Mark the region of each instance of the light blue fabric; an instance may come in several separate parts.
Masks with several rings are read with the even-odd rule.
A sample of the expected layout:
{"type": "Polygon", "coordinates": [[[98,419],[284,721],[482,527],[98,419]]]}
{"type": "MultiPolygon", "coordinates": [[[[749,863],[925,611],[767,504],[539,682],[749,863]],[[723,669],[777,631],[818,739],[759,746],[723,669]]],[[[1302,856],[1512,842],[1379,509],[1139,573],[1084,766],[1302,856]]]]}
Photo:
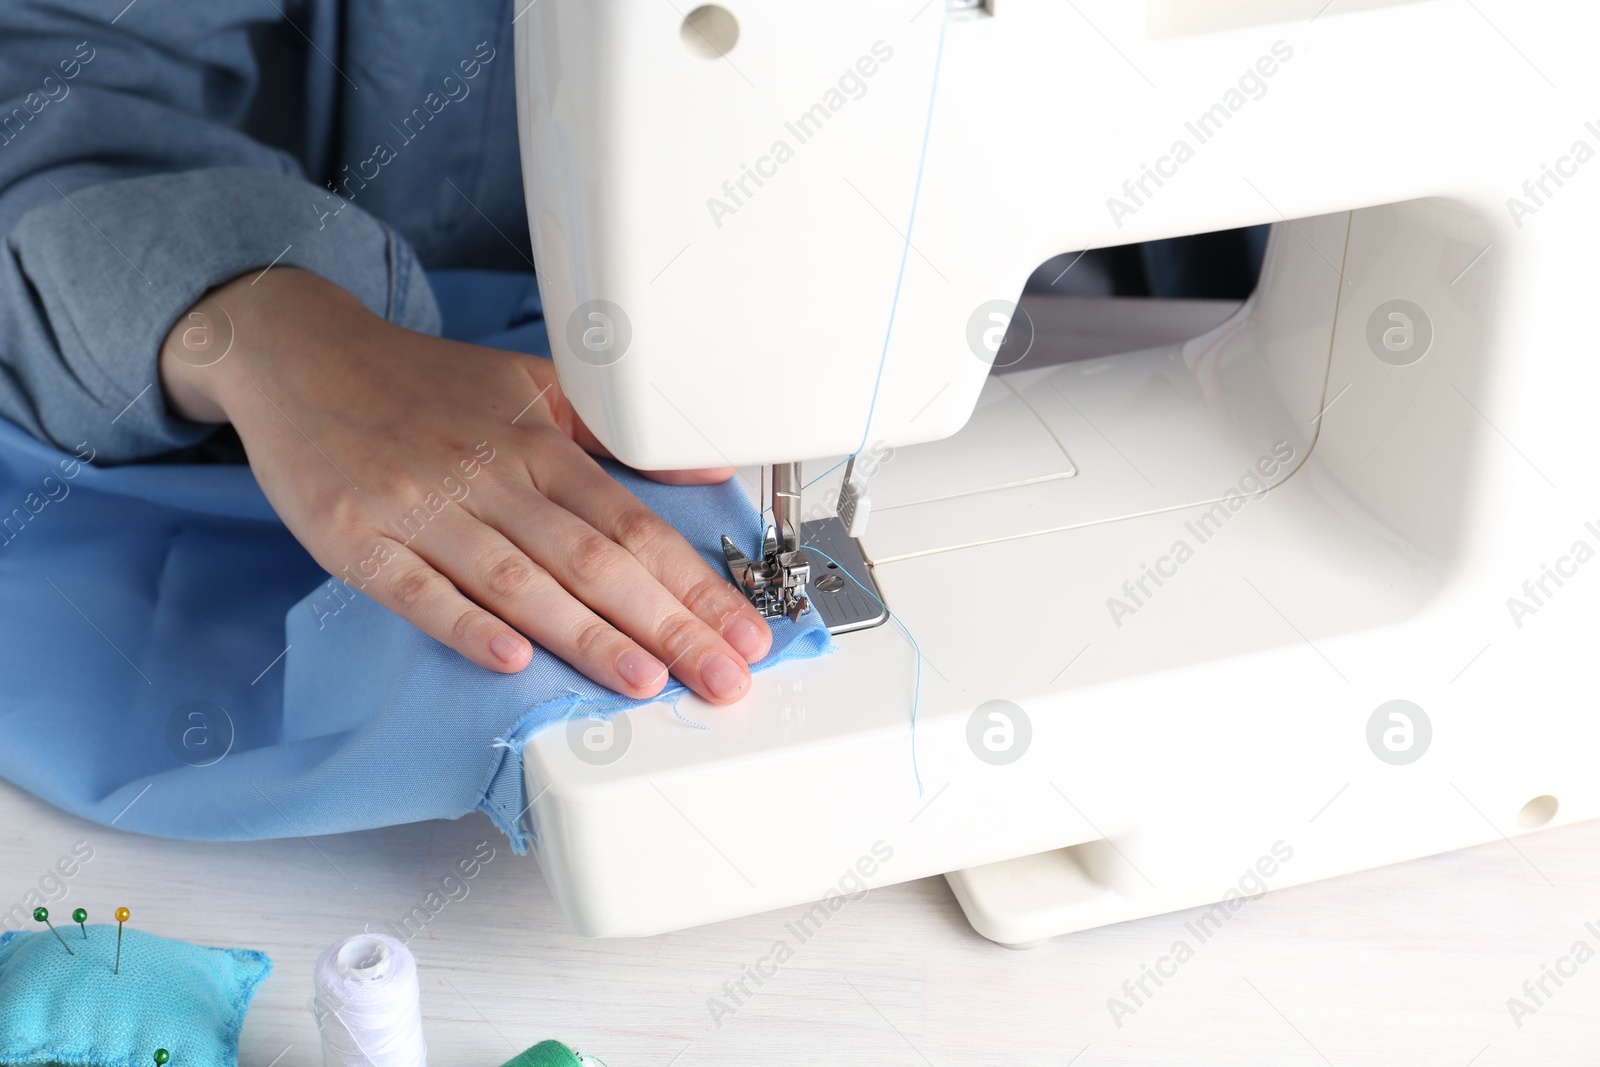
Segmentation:
{"type": "MultiPolygon", "coordinates": [[[[152,835],[197,839],[244,839],[330,833],[486,811],[523,852],[529,840],[515,820],[525,805],[519,750],[533,730],[574,713],[609,713],[639,704],[591,682],[546,653],[517,676],[476,667],[375,603],[328,578],[281,525],[245,467],[167,464],[91,467],[0,421],[0,663],[0,776],[81,817],[152,835]]],[[[682,532],[719,573],[726,573],[718,538],[726,531],[753,554],[759,541],[758,516],[736,482],[706,487],[667,487],[610,464],[612,474],[682,532]]],[[[536,353],[548,352],[531,278],[440,276],[446,334],[465,322],[478,331],[496,319],[516,326],[485,339],[500,347],[536,353]]],[[[773,652],[759,666],[821,654],[832,644],[813,612],[797,623],[775,622],[773,652]]]]}
{"type": "Polygon", "coordinates": [[[158,1048],[167,1049],[172,1067],[236,1067],[240,1029],[251,998],[271,970],[270,960],[261,952],[203,947],[124,928],[119,973],[113,973],[117,947],[117,926],[93,925],[82,931],[74,925],[61,931],[74,953],[70,956],[47,930],[0,934],[0,1065],[7,1067],[149,1067],[158,1048]]]}

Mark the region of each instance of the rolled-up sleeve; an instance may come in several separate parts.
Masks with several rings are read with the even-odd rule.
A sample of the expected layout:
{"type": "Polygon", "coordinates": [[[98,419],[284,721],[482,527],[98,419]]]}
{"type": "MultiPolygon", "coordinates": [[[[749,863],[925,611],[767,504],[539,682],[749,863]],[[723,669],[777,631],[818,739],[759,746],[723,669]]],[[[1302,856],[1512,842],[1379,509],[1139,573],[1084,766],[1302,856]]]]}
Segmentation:
{"type": "Polygon", "coordinates": [[[235,127],[256,85],[247,31],[259,5],[213,0],[207,4],[139,5],[112,27],[50,4],[0,13],[0,323],[0,415],[62,449],[90,442],[99,463],[132,461],[195,443],[212,430],[169,414],[156,370],[160,343],[175,322],[208,289],[248,273],[286,265],[312,271],[349,291],[375,313],[414,330],[438,332],[438,311],[410,244],[390,227],[305,177],[293,157],[255,142],[235,127]]]}

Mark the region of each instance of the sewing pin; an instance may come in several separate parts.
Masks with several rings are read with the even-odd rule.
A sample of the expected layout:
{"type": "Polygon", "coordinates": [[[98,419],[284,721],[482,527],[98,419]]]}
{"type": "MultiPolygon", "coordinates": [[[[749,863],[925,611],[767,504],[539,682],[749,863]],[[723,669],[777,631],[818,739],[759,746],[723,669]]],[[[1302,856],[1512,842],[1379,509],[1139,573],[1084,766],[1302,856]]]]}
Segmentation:
{"type": "Polygon", "coordinates": [[[70,955],[75,955],[60,934],[49,921],[47,908],[39,907],[33,911],[33,917],[35,921],[45,923],[50,929],[70,955]]]}
{"type": "Polygon", "coordinates": [[[120,907],[115,910],[114,915],[119,924],[116,960],[114,967],[114,974],[120,974],[120,952],[122,937],[122,924],[126,922],[130,917],[129,909],[125,907],[120,907]]]}
{"type": "Polygon", "coordinates": [[[82,908],[76,908],[72,914],[73,920],[78,923],[83,934],[83,939],[87,941],[86,927],[84,926],[87,916],[86,910],[82,908]]]}
{"type": "Polygon", "coordinates": [[[156,1065],[165,1065],[169,1062],[170,1056],[167,1049],[159,1048],[155,1051],[153,1059],[156,1065]]]}

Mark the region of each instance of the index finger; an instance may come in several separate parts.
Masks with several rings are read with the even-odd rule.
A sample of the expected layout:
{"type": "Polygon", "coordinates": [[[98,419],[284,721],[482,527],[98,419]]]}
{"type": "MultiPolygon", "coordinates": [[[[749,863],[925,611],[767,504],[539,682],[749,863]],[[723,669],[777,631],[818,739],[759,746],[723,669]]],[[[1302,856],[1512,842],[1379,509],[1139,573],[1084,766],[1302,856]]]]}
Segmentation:
{"type": "Polygon", "coordinates": [[[715,629],[748,663],[756,663],[770,652],[773,637],[765,620],[728,578],[714,571],[680,533],[591,460],[586,463],[551,464],[549,471],[540,471],[539,484],[546,497],[577,516],[635,556],[652,576],[687,608],[715,629]]]}

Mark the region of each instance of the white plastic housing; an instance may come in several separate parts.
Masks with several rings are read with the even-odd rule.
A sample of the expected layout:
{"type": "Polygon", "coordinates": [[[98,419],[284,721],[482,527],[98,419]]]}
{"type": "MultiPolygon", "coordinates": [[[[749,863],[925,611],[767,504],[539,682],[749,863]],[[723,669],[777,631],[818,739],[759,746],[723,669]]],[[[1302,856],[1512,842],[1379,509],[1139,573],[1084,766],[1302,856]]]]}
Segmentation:
{"type": "Polygon", "coordinates": [[[892,625],[842,638],[836,656],[773,669],[735,709],[680,705],[699,732],[658,706],[632,712],[628,751],[604,766],[580,759],[559,729],[536,736],[524,755],[542,866],[575,927],[591,935],[648,934],[819,898],[879,840],[894,848],[873,884],[947,872],[979,930],[1008,943],[1221,898],[1280,839],[1295,850],[1267,882],[1275,888],[1600,815],[1592,758],[1600,743],[1586,669],[1600,635],[1600,581],[1572,559],[1577,541],[1600,549],[1600,476],[1592,459],[1594,247],[1600,214],[1600,97],[1585,49],[1600,25],[1591,5],[1418,2],[1312,12],[1299,2],[1216,4],[1216,18],[1123,0],[998,0],[994,12],[946,16],[940,4],[731,5],[741,36],[725,60],[688,52],[672,6],[631,0],[541,0],[518,24],[529,204],[560,371],[584,416],[625,460],[651,468],[836,456],[882,440],[895,450],[871,482],[874,515],[864,543],[887,601],[921,646],[922,674],[915,746],[924,791],[911,778],[913,651],[892,625]],[[1054,253],[1260,222],[1276,222],[1261,290],[1234,317],[1188,342],[994,376],[967,345],[968,320],[989,300],[1015,300],[1030,269],[1054,253]],[[718,230],[703,201],[879,38],[893,45],[892,60],[718,230]],[[620,361],[597,369],[563,346],[563,316],[596,297],[627,308],[634,339],[620,361]],[[1395,698],[1416,702],[1432,720],[1431,748],[1411,765],[1386,764],[1367,747],[1368,717],[1395,698]],[[967,733],[975,709],[996,699],[1025,708],[1033,733],[1024,757],[1003,767],[977,759],[967,733]],[[1434,336],[1416,362],[1385,360],[1371,338],[1397,299],[1424,309],[1434,336]],[[1233,507],[1242,477],[1282,444],[1293,459],[1274,466],[1269,492],[1233,507]],[[1153,566],[1174,571],[1131,615],[1111,608],[1153,566]],[[914,226],[911,203],[940,33],[939,80],[914,226]],[[1127,213],[1110,210],[1149,166],[1172,171],[1127,213]],[[1160,562],[1207,521],[1212,532],[1180,566],[1160,562]],[[1203,144],[1187,127],[1216,104],[1229,115],[1203,144]],[[1226,101],[1266,56],[1276,67],[1234,108],[1226,101]],[[1538,580],[1548,582],[1531,615],[1509,609],[1538,580]],[[1541,797],[1558,800],[1547,821],[1519,819],[1541,797]]]}

